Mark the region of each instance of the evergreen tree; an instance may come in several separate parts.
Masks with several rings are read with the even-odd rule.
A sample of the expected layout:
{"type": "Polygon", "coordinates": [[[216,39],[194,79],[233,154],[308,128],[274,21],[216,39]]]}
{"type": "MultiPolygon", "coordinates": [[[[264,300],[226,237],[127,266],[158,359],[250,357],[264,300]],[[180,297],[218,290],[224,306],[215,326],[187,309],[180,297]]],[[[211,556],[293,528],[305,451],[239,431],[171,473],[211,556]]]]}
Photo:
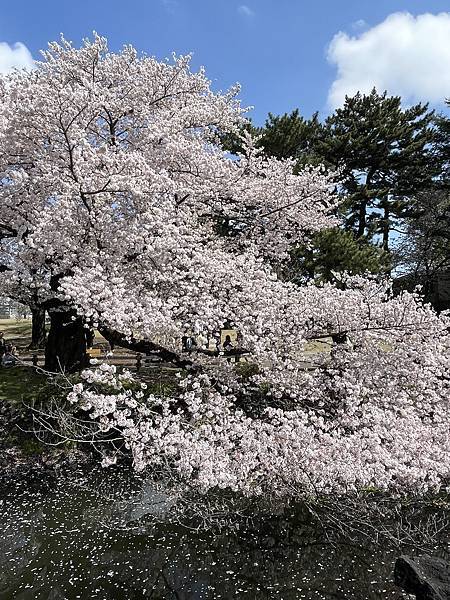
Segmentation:
{"type": "Polygon", "coordinates": [[[354,231],[358,238],[365,236],[372,240],[375,235],[381,235],[383,250],[389,250],[389,237],[393,224],[408,213],[410,195],[429,186],[437,172],[437,162],[431,147],[435,134],[433,127],[433,112],[428,110],[428,105],[418,104],[406,109],[401,108],[401,98],[397,96],[388,97],[386,92],[380,95],[374,88],[368,96],[358,93],[352,97],[346,97],[344,105],[327,118],[321,131],[321,137],[315,147],[316,153],[327,165],[339,170],[342,183],[341,193],[345,196],[344,211],[346,228],[354,231]]]}
{"type": "MultiPolygon", "coordinates": [[[[264,126],[260,127],[255,126],[249,121],[242,127],[242,131],[249,133],[252,137],[257,138],[256,146],[262,148],[266,155],[280,159],[295,158],[299,161],[299,168],[305,165],[320,162],[314,149],[317,142],[321,126],[318,120],[317,112],[309,119],[303,118],[297,108],[293,111],[279,116],[269,113],[264,126]]],[[[240,138],[234,134],[226,133],[221,136],[222,145],[232,153],[236,154],[243,150],[240,138]]]]}
{"type": "MultiPolygon", "coordinates": [[[[338,190],[342,197],[341,214],[347,234],[337,229],[319,233],[311,245],[295,249],[295,259],[288,269],[299,268],[298,277],[333,280],[333,272],[346,270],[352,273],[387,271],[391,262],[386,255],[390,250],[390,235],[398,222],[413,217],[414,210],[413,195],[433,185],[442,160],[432,143],[436,141],[435,117],[426,105],[419,104],[407,109],[402,109],[400,97],[388,97],[386,92],[380,95],[374,90],[368,95],[357,94],[351,98],[347,97],[343,107],[338,109],[321,124],[316,113],[309,120],[302,117],[298,109],[279,116],[269,113],[264,127],[258,128],[248,124],[245,129],[259,138],[258,144],[268,156],[297,159],[299,166],[322,163],[337,172],[338,190]],[[376,247],[381,242],[383,253],[376,247]]],[[[450,142],[442,145],[441,152],[450,157],[450,142]]],[[[441,129],[450,133],[450,123],[444,122],[441,129]]],[[[234,151],[239,150],[239,143],[229,146],[234,151]]]]}
{"type": "MultiPolygon", "coordinates": [[[[335,281],[335,273],[345,271],[354,274],[367,272],[376,273],[388,271],[390,262],[385,252],[362,239],[356,240],[353,232],[345,232],[337,227],[314,236],[311,244],[298,247],[292,251],[291,259],[283,276],[300,281],[311,279],[322,281],[335,281]]],[[[302,117],[297,109],[276,117],[270,112],[264,126],[260,129],[248,124],[244,127],[251,135],[259,137],[258,143],[266,155],[278,158],[294,158],[298,160],[298,169],[307,164],[326,163],[330,168],[334,165],[320,152],[324,143],[324,128],[320,123],[316,112],[309,120],[302,117]]],[[[236,137],[227,137],[227,147],[234,152],[241,150],[236,137]]]]}
{"type": "Polygon", "coordinates": [[[354,275],[368,273],[376,274],[390,271],[390,256],[380,248],[373,245],[364,238],[357,239],[353,233],[337,227],[320,231],[314,236],[311,244],[298,247],[292,253],[292,258],[288,271],[290,278],[299,282],[313,279],[318,282],[328,282],[339,283],[340,279],[339,274],[345,272],[354,275]]]}
{"type": "Polygon", "coordinates": [[[314,147],[317,142],[320,129],[320,125],[317,111],[310,119],[306,119],[300,115],[299,110],[295,109],[290,114],[286,113],[280,116],[276,116],[269,112],[264,128],[259,129],[260,139],[258,143],[264,150],[266,154],[280,159],[287,158],[295,158],[299,160],[299,166],[309,163],[309,164],[317,162],[317,157],[315,156],[314,147]]]}

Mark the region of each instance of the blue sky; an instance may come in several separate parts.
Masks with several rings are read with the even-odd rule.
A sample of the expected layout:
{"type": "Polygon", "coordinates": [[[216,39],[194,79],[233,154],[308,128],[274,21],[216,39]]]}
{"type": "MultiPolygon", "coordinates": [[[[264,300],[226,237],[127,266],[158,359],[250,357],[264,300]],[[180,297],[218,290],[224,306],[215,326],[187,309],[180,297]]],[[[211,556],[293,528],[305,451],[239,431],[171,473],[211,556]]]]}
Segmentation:
{"type": "Polygon", "coordinates": [[[0,26],[0,41],[11,46],[18,42],[25,45],[33,57],[51,40],[58,39],[61,32],[77,45],[94,30],[108,38],[111,48],[117,50],[125,43],[132,43],[137,49],[161,58],[177,53],[194,52],[193,66],[204,65],[216,89],[225,89],[237,81],[241,83],[243,104],[255,106],[251,116],[256,123],[261,124],[269,111],[278,114],[298,107],[306,117],[318,109],[324,117],[347,91],[359,86],[386,85],[391,93],[402,93],[414,100],[430,101],[440,109],[445,96],[450,97],[450,14],[436,16],[450,9],[449,0],[312,0],[117,0],[27,0],[3,5],[0,26]],[[428,19],[413,19],[428,12],[428,19]],[[430,69],[435,69],[437,77],[430,78],[430,69]],[[389,16],[400,11],[409,15],[389,16]]]}

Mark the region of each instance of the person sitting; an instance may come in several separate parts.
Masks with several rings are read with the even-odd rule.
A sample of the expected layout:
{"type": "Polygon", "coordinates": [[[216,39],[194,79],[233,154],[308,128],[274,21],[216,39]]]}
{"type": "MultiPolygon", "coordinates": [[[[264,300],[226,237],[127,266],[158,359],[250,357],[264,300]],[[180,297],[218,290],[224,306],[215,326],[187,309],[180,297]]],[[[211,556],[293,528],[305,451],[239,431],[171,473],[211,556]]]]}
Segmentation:
{"type": "Polygon", "coordinates": [[[227,362],[231,363],[231,356],[234,352],[235,349],[231,339],[230,335],[226,335],[225,339],[222,345],[225,356],[227,356],[227,362]]]}
{"type": "Polygon", "coordinates": [[[234,348],[230,335],[226,335],[223,345],[224,352],[227,354],[231,353],[232,352],[234,348]]]}
{"type": "Polygon", "coordinates": [[[4,367],[8,367],[15,366],[15,365],[17,361],[17,357],[15,353],[12,348],[11,348],[6,350],[6,351],[3,355],[1,361],[1,365],[4,367]]]}
{"type": "Polygon", "coordinates": [[[17,356],[17,349],[15,345],[11,343],[7,343],[5,347],[5,353],[8,353],[14,356],[17,356]]]}
{"type": "Polygon", "coordinates": [[[182,338],[182,351],[185,352],[189,353],[193,351],[196,347],[196,342],[194,338],[190,336],[186,335],[185,334],[182,338]]]}

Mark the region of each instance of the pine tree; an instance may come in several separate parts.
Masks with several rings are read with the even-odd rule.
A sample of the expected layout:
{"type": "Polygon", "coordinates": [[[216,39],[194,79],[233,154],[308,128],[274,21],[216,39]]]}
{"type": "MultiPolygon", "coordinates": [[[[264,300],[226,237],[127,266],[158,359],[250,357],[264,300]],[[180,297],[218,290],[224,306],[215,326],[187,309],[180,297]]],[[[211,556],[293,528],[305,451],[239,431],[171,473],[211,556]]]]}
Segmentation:
{"type": "Polygon", "coordinates": [[[407,214],[410,195],[429,186],[438,168],[431,146],[435,133],[432,126],[433,112],[428,110],[428,105],[419,104],[406,109],[401,107],[401,98],[397,96],[388,97],[386,92],[380,95],[374,88],[368,96],[358,93],[352,97],[346,97],[344,105],[327,118],[321,131],[321,136],[315,147],[318,156],[332,168],[339,169],[342,183],[341,192],[345,198],[344,209],[346,228],[354,231],[358,238],[366,236],[370,239],[377,235],[381,236],[383,249],[389,251],[389,238],[393,225],[407,214]]]}
{"type": "MultiPolygon", "coordinates": [[[[306,119],[300,115],[299,109],[279,116],[269,113],[264,126],[260,127],[255,126],[249,121],[242,127],[242,131],[249,133],[253,138],[257,139],[256,146],[263,149],[266,155],[280,159],[295,158],[299,161],[299,168],[307,164],[316,164],[321,161],[314,151],[321,127],[318,118],[318,112],[314,113],[311,119],[306,119]]],[[[232,153],[236,154],[242,151],[242,143],[236,135],[227,133],[221,136],[222,145],[232,153]]]]}
{"type": "Polygon", "coordinates": [[[280,159],[287,158],[296,158],[299,162],[299,167],[307,163],[317,163],[317,158],[314,151],[320,129],[320,125],[317,111],[310,119],[306,119],[300,115],[299,110],[295,109],[290,114],[286,113],[280,116],[276,116],[269,112],[269,114],[264,127],[259,130],[260,137],[259,144],[264,150],[266,154],[280,159]]]}
{"type": "MultiPolygon", "coordinates": [[[[310,244],[293,249],[290,261],[284,274],[288,278],[300,281],[311,279],[322,281],[335,281],[335,273],[346,271],[353,274],[386,272],[389,268],[390,261],[386,253],[363,239],[356,240],[354,233],[334,228],[315,235],[310,244]]],[[[246,130],[254,136],[259,137],[258,144],[268,156],[297,159],[299,169],[306,164],[326,163],[330,167],[334,167],[321,152],[324,141],[324,127],[319,121],[317,112],[309,120],[302,117],[298,109],[276,117],[270,112],[263,128],[256,128],[250,124],[246,125],[246,130]]],[[[232,152],[240,149],[234,137],[228,146],[232,152]]]]}
{"type": "Polygon", "coordinates": [[[390,271],[390,256],[380,248],[370,243],[364,238],[357,239],[353,233],[337,228],[322,230],[313,237],[311,244],[298,247],[292,253],[292,258],[288,270],[290,278],[299,282],[312,279],[318,282],[328,282],[339,283],[341,273],[346,272],[353,275],[369,273],[376,274],[390,271]]]}

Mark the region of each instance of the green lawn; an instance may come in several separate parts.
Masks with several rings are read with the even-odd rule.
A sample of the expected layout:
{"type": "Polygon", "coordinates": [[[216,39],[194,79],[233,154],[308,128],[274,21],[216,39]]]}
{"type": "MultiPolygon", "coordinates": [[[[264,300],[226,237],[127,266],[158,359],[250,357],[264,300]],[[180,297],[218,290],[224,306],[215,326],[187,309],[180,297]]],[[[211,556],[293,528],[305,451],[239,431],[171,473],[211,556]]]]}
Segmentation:
{"type": "Polygon", "coordinates": [[[31,412],[27,407],[33,403],[45,389],[47,381],[46,377],[37,373],[34,369],[21,367],[0,368],[0,406],[3,410],[0,416],[0,460],[4,449],[14,449],[19,452],[22,457],[41,455],[45,450],[45,446],[34,436],[31,412]]]}
{"type": "Polygon", "coordinates": [[[19,403],[23,401],[28,402],[34,398],[38,393],[40,389],[47,381],[45,376],[39,374],[33,369],[25,367],[13,367],[9,368],[0,368],[0,402],[19,403]]]}
{"type": "Polygon", "coordinates": [[[29,345],[31,341],[31,319],[0,319],[0,332],[3,332],[5,339],[14,343],[19,348],[23,348],[29,345]]]}

